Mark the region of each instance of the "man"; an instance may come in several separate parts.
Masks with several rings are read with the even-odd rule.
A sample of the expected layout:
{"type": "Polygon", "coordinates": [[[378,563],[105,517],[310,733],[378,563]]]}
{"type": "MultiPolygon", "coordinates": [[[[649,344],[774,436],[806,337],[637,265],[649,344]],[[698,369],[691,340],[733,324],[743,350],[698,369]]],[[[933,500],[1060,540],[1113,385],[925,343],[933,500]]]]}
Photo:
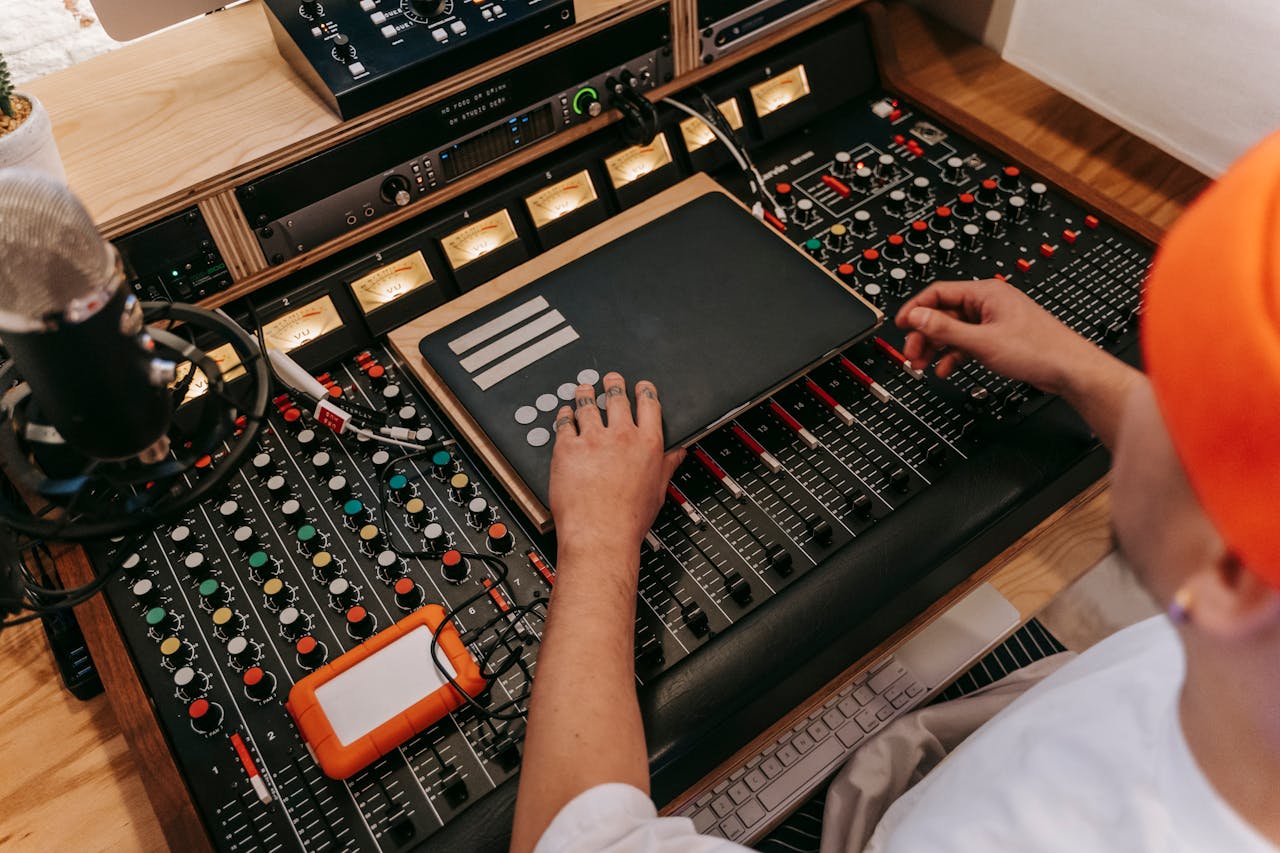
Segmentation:
{"type": "MultiPolygon", "coordinates": [[[[1146,378],[1074,335],[1021,293],[1001,282],[936,283],[906,304],[895,321],[909,332],[906,355],[945,376],[966,357],[1067,399],[1113,451],[1113,522],[1118,545],[1151,592],[1170,612],[1120,632],[1058,670],[998,714],[888,811],[865,848],[874,851],[1109,850],[1276,850],[1280,839],[1280,588],[1280,533],[1274,515],[1280,496],[1280,446],[1273,427],[1280,409],[1280,134],[1251,152],[1191,208],[1169,235],[1153,267],[1142,318],[1146,378]]],[[[562,410],[552,466],[552,504],[562,545],[559,572],[533,695],[513,841],[515,851],[728,851],[742,849],[722,840],[696,836],[689,820],[656,817],[647,793],[646,751],[634,693],[631,650],[639,545],[679,456],[663,456],[656,391],[641,382],[634,424],[618,375],[609,376],[608,427],[584,394],[575,414],[562,410]]]]}

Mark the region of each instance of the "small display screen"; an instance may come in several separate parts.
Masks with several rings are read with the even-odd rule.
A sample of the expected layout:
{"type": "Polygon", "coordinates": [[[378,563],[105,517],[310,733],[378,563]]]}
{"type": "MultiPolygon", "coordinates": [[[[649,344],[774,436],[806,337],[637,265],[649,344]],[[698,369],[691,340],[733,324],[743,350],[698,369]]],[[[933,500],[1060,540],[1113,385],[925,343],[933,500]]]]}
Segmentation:
{"type": "Polygon", "coordinates": [[[757,115],[764,117],[808,95],[811,91],[805,68],[802,64],[751,87],[750,91],[757,115]]]}
{"type": "Polygon", "coordinates": [[[606,159],[605,163],[614,187],[619,188],[671,163],[672,159],[670,151],[665,135],[660,132],[649,144],[629,147],[606,159]]]}
{"type": "Polygon", "coordinates": [[[264,336],[269,347],[288,353],[342,327],[343,322],[330,296],[326,295],[265,324],[263,328],[264,336]]]}
{"type": "MultiPolygon", "coordinates": [[[[229,382],[243,375],[245,371],[232,344],[225,344],[207,353],[208,357],[216,364],[222,373],[224,382],[229,382]]],[[[202,371],[196,370],[180,406],[208,393],[208,379],[202,371]]],[[[181,362],[176,369],[175,380],[171,387],[175,386],[183,381],[193,368],[193,362],[181,362]]]]}
{"type": "Polygon", "coordinates": [[[362,310],[367,314],[374,310],[433,282],[433,278],[425,259],[419,250],[409,255],[372,271],[351,282],[351,288],[362,310]]]}
{"type": "Polygon", "coordinates": [[[505,245],[519,239],[514,227],[509,211],[505,208],[495,213],[468,225],[451,234],[442,240],[442,247],[452,268],[456,270],[505,245]]]}
{"type": "Polygon", "coordinates": [[[441,152],[440,157],[443,178],[447,182],[496,160],[532,142],[550,135],[555,128],[551,105],[545,105],[476,135],[441,152]]]}
{"type": "MultiPolygon", "coordinates": [[[[702,119],[690,117],[681,122],[680,126],[685,144],[688,151],[693,152],[715,141],[715,137],[710,127],[702,119]]],[[[733,130],[740,130],[743,126],[743,120],[736,98],[731,99],[716,105],[733,130]]]]}
{"type": "Polygon", "coordinates": [[[454,679],[458,675],[443,653],[437,656],[439,663],[433,665],[431,650],[432,630],[421,625],[320,686],[315,690],[315,696],[340,743],[346,747],[446,685],[448,680],[440,673],[441,665],[454,679]]]}
{"type": "Polygon", "coordinates": [[[594,202],[598,199],[596,190],[588,172],[584,170],[563,180],[544,188],[524,199],[536,228],[541,228],[565,215],[594,202]]]}

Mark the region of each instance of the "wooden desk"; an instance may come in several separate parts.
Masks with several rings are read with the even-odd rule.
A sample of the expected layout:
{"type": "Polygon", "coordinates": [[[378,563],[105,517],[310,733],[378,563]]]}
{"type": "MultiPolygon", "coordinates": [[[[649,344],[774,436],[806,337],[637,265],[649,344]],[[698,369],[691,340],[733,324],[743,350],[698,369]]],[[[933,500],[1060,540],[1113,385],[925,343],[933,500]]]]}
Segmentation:
{"type": "MultiPolygon", "coordinates": [[[[146,769],[135,766],[105,696],[81,704],[63,692],[38,623],[0,633],[0,752],[6,768],[0,779],[0,843],[6,850],[163,849],[165,840],[145,794],[146,769]]],[[[1070,170],[1133,213],[1164,229],[1206,184],[1205,178],[1000,60],[995,54],[928,21],[906,7],[893,7],[890,17],[902,64],[911,81],[976,119],[991,123],[1051,161],[1070,170]]],[[[1107,493],[1100,485],[1064,509],[992,563],[994,584],[1029,618],[1107,550],[1107,493]]],[[[213,80],[208,111],[215,116],[236,106],[236,87],[213,80]]],[[[211,156],[238,156],[209,140],[200,140],[211,156]]]]}

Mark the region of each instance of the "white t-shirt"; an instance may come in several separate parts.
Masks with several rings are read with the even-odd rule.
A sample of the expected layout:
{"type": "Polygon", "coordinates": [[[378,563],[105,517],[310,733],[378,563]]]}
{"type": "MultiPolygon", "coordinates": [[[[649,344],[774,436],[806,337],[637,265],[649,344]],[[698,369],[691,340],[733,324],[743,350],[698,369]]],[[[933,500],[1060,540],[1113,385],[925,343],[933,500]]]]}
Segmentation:
{"type": "MultiPolygon", "coordinates": [[[[897,801],[878,826],[866,850],[872,853],[913,853],[924,851],[988,853],[993,850],[1080,851],[1220,851],[1274,853],[1278,850],[1240,818],[1212,789],[1188,749],[1178,720],[1177,699],[1184,675],[1184,659],[1177,635],[1162,615],[1117,633],[1047,677],[976,732],[924,780],[897,801]]],[[[538,844],[536,853],[732,853],[746,849],[724,840],[696,835],[688,818],[658,818],[652,802],[631,785],[601,785],[578,796],[559,813],[538,844]]]]}

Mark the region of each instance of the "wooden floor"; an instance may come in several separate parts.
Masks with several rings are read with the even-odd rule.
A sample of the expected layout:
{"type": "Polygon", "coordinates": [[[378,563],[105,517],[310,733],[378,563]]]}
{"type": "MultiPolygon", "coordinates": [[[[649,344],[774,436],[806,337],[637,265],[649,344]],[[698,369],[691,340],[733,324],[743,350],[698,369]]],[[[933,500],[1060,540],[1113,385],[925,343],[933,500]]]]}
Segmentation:
{"type": "MultiPolygon", "coordinates": [[[[38,623],[0,632],[0,752],[5,766],[0,781],[0,847],[5,850],[164,849],[160,828],[145,795],[146,770],[134,765],[104,696],[82,704],[63,691],[38,623]]],[[[919,82],[981,119],[997,125],[1043,155],[1072,170],[1137,213],[1166,228],[1206,183],[1206,179],[1000,60],[997,55],[955,34],[930,25],[906,7],[895,7],[893,14],[902,59],[919,82]]]]}

